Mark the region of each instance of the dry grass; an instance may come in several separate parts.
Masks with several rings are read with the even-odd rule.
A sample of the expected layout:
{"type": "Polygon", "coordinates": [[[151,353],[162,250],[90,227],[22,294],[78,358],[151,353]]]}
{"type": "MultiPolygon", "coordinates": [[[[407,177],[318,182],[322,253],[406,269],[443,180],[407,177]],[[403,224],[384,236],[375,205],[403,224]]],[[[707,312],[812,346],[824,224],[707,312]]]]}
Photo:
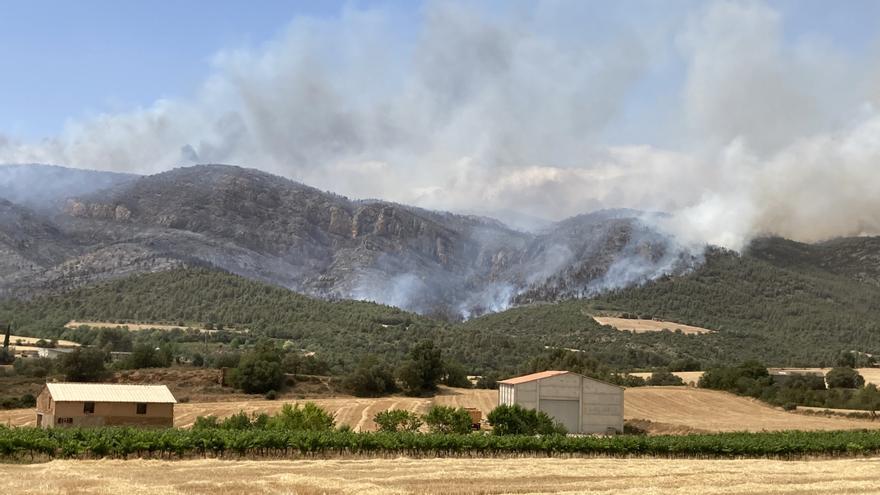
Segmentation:
{"type": "Polygon", "coordinates": [[[780,430],[831,430],[880,428],[880,423],[866,420],[831,417],[811,416],[783,411],[753,399],[736,396],[726,392],[686,387],[641,387],[628,389],[625,393],[625,419],[644,419],[668,425],[677,425],[710,432],[780,430]]]}
{"type": "Polygon", "coordinates": [[[44,464],[22,465],[0,465],[0,478],[4,479],[4,492],[20,494],[73,493],[138,495],[143,494],[218,495],[243,493],[254,494],[460,494],[543,493],[648,495],[669,494],[781,495],[852,494],[880,494],[877,476],[880,459],[813,460],[807,461],[745,460],[579,459],[397,459],[288,461],[231,461],[209,460],[179,461],[55,461],[44,464]]]}
{"type": "Polygon", "coordinates": [[[613,317],[606,317],[594,316],[593,319],[598,323],[602,325],[608,325],[618,330],[625,331],[630,331],[636,333],[656,332],[658,331],[669,330],[673,331],[678,330],[685,334],[699,334],[712,333],[714,330],[667,321],[640,319],[632,319],[613,317]]]}

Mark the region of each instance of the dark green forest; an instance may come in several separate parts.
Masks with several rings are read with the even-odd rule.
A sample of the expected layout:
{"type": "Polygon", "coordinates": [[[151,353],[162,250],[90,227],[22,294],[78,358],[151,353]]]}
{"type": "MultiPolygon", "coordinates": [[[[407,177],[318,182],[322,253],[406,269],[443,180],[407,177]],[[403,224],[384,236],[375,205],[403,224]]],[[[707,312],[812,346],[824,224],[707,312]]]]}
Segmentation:
{"type": "MultiPolygon", "coordinates": [[[[46,338],[61,338],[84,341],[84,330],[64,329],[64,324],[73,319],[165,323],[184,326],[210,326],[229,330],[209,337],[222,343],[234,338],[245,342],[262,337],[290,340],[298,348],[314,351],[337,370],[351,371],[364,355],[372,354],[389,361],[401,361],[416,343],[431,339],[448,356],[476,374],[491,372],[508,373],[522,371],[533,358],[554,349],[576,349],[614,370],[666,367],[684,360],[700,362],[703,368],[757,360],[769,366],[820,366],[831,364],[841,352],[880,353],[880,288],[872,270],[858,268],[875,246],[867,241],[809,246],[778,239],[762,239],[743,254],[717,249],[708,250],[705,263],[688,276],[658,280],[643,286],[612,292],[592,299],[530,305],[462,322],[437,321],[388,306],[356,301],[322,301],[223,272],[202,268],[177,270],[137,276],[33,300],[0,302],[0,320],[13,321],[17,333],[46,338]],[[620,315],[624,313],[700,326],[715,330],[709,335],[686,335],[670,331],[634,334],[600,326],[590,316],[594,314],[620,315]]],[[[182,332],[174,337],[181,341],[198,340],[200,335],[182,332]]]]}

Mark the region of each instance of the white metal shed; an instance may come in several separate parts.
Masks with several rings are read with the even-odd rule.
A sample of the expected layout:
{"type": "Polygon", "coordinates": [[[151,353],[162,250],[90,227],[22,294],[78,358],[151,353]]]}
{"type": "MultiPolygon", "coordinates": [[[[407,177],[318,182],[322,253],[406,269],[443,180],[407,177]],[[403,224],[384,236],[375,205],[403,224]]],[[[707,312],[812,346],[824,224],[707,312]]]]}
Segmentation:
{"type": "Polygon", "coordinates": [[[565,426],[570,433],[596,433],[605,434],[623,431],[624,400],[624,388],[567,371],[546,371],[499,381],[499,403],[509,405],[518,404],[523,407],[543,411],[565,426]]]}

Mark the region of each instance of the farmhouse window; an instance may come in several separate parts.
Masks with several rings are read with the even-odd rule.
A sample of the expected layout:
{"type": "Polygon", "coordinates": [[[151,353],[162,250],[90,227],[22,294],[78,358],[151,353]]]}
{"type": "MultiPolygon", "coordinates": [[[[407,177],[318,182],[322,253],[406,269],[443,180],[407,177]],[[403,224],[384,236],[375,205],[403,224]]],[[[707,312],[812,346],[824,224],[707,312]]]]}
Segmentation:
{"type": "Polygon", "coordinates": [[[95,403],[90,401],[88,402],[84,402],[83,411],[86,414],[93,414],[95,410],[95,403]]]}
{"type": "Polygon", "coordinates": [[[57,418],[57,423],[60,424],[72,424],[72,418],[57,418]]]}
{"type": "Polygon", "coordinates": [[[147,404],[145,403],[139,403],[135,406],[137,407],[136,412],[137,414],[144,415],[147,413],[147,404]]]}

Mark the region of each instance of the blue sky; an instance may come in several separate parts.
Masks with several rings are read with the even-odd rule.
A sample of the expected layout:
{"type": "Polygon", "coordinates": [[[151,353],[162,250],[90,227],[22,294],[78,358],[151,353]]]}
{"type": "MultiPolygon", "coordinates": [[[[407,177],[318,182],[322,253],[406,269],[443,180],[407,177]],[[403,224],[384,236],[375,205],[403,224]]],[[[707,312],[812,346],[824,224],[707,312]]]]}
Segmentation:
{"type": "MultiPolygon", "coordinates": [[[[136,2],[103,0],[35,0],[24,2],[4,1],[0,21],[0,132],[25,139],[38,139],[58,133],[67,119],[83,117],[98,112],[119,111],[138,106],[148,106],[157,99],[189,96],[210,72],[212,56],[220,50],[259,45],[278,36],[295,17],[334,18],[344,9],[379,9],[395,13],[398,23],[392,27],[401,32],[403,41],[419,31],[421,2],[343,2],[326,0],[249,2],[192,0],[182,2],[165,0],[136,2]]],[[[870,48],[880,20],[880,3],[872,0],[837,2],[817,0],[789,0],[770,3],[783,15],[786,39],[795,40],[810,36],[857,55],[870,48]]],[[[597,31],[626,35],[629,29],[664,29],[667,24],[680,22],[699,2],[645,0],[624,2],[579,2],[570,7],[580,15],[572,16],[572,29],[587,38],[597,31]]],[[[653,68],[634,89],[625,113],[633,119],[675,96],[683,76],[683,65],[671,56],[653,68]]],[[[472,2],[480,11],[518,9],[516,2],[472,2]]],[[[621,131],[623,139],[638,138],[621,131]]]]}
{"type": "MultiPolygon", "coordinates": [[[[209,73],[211,59],[219,50],[258,45],[275,37],[296,17],[335,17],[344,8],[370,4],[326,0],[249,2],[194,0],[181,1],[35,0],[19,2],[4,1],[0,13],[0,98],[0,131],[28,138],[42,138],[59,132],[65,120],[103,111],[122,110],[134,106],[146,106],[160,98],[188,96],[209,73]]],[[[401,8],[409,12],[413,7],[403,1],[399,4],[382,3],[383,8],[401,8]]]]}

